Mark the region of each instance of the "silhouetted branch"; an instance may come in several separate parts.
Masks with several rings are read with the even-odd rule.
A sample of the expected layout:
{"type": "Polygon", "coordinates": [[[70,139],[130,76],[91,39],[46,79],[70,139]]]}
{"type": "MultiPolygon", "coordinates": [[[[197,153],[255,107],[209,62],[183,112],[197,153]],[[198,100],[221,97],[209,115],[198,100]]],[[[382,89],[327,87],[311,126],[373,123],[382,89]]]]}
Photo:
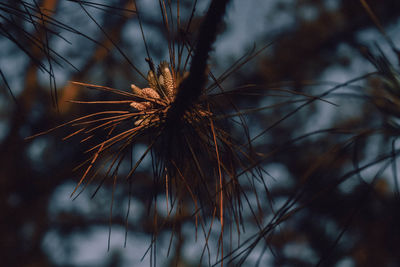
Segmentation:
{"type": "Polygon", "coordinates": [[[175,120],[179,120],[186,110],[191,107],[194,102],[198,99],[201,94],[206,83],[206,71],[207,63],[212,46],[216,39],[219,24],[221,23],[229,0],[216,0],[212,1],[203,23],[202,23],[198,37],[197,45],[196,45],[190,68],[190,72],[188,78],[184,80],[180,86],[175,100],[169,111],[168,118],[173,126],[175,120]]]}

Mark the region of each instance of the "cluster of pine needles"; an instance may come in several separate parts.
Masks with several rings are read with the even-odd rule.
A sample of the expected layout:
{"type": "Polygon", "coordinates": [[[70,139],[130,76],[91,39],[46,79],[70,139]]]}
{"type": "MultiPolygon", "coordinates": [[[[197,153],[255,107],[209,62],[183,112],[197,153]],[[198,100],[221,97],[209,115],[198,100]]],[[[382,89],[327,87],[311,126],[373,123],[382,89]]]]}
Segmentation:
{"type": "MultiPolygon", "coordinates": [[[[217,79],[208,68],[203,68],[200,80],[211,81],[201,84],[200,93],[194,98],[179,96],[182,90],[187,90],[199,84],[190,84],[192,68],[188,70],[188,62],[199,54],[198,49],[182,36],[177,43],[173,38],[174,23],[178,32],[181,28],[178,15],[175,23],[172,16],[171,3],[160,2],[164,24],[169,35],[168,43],[170,58],[169,62],[162,62],[156,67],[149,54],[146,60],[149,66],[146,80],[147,85],[143,88],[131,83],[130,90],[122,90],[99,85],[77,82],[72,83],[88,88],[107,92],[117,100],[70,101],[78,104],[99,106],[100,110],[77,118],[30,137],[33,138],[61,128],[72,129],[62,140],[79,137],[82,144],[92,142],[89,149],[85,152],[89,157],[74,170],[82,170],[82,174],[71,196],[77,198],[95,179],[99,180],[94,196],[105,182],[110,179],[115,186],[122,175],[128,185],[133,184],[136,172],[146,158],[151,158],[154,184],[152,195],[154,202],[153,228],[154,238],[152,244],[155,244],[157,234],[169,220],[174,221],[174,217],[191,207],[189,213],[195,224],[197,240],[197,230],[201,228],[207,245],[214,225],[219,221],[220,234],[217,258],[224,259],[223,242],[225,218],[229,218],[230,226],[236,228],[240,236],[243,218],[241,214],[243,189],[238,178],[244,176],[262,181],[263,170],[257,166],[257,154],[252,148],[244,114],[254,110],[240,110],[231,100],[232,95],[245,93],[250,86],[245,86],[236,91],[225,91],[221,83],[248,61],[257,56],[266,46],[258,51],[252,51],[247,55],[242,57],[217,79]],[[156,204],[160,194],[165,196],[167,215],[159,224],[156,204]],[[231,127],[238,127],[244,130],[248,142],[243,142],[242,137],[236,139],[231,133],[231,127]],[[137,153],[135,147],[146,142],[146,148],[137,161],[132,163],[132,155],[137,153]],[[128,172],[121,175],[124,164],[130,161],[131,165],[128,172]]],[[[200,59],[207,63],[209,50],[200,59]]],[[[195,3],[187,27],[189,27],[196,7],[195,3]]],[[[207,40],[210,47],[214,40],[207,40]]],[[[143,40],[147,48],[143,30],[143,40]]]]}
{"type": "MultiPolygon", "coordinates": [[[[112,109],[104,110],[85,115],[33,136],[32,138],[60,128],[70,127],[73,131],[66,135],[63,141],[79,135],[82,143],[94,140],[94,145],[85,152],[89,155],[86,161],[79,165],[75,170],[82,169],[83,173],[71,196],[78,195],[97,178],[101,179],[93,195],[93,197],[107,179],[112,179],[114,186],[119,176],[120,167],[136,152],[135,145],[146,142],[146,148],[124,177],[128,184],[134,180],[134,174],[146,157],[151,157],[155,188],[153,197],[155,206],[159,194],[166,195],[167,211],[167,222],[175,214],[173,210],[186,210],[188,206],[192,206],[191,216],[195,219],[196,230],[199,226],[204,230],[206,241],[209,237],[213,222],[208,230],[206,226],[207,218],[219,219],[221,234],[220,241],[222,245],[225,217],[233,218],[240,234],[241,211],[242,207],[241,198],[242,191],[239,180],[240,175],[244,174],[254,177],[262,176],[260,170],[254,172],[258,165],[254,157],[257,153],[251,150],[251,146],[239,142],[230,133],[230,124],[233,122],[247,128],[244,119],[239,119],[246,111],[239,111],[228,114],[222,113],[221,100],[233,92],[221,93],[204,93],[196,103],[183,114],[182,118],[171,125],[168,119],[168,112],[173,104],[180,84],[187,74],[176,71],[163,61],[156,70],[151,66],[147,76],[148,87],[142,89],[132,83],[131,90],[121,90],[99,85],[76,82],[72,83],[91,89],[101,90],[118,96],[119,100],[70,101],[78,104],[106,106],[112,105],[112,109]],[[190,200],[193,205],[188,205],[190,200]]],[[[212,92],[218,85],[218,79],[203,91],[212,92]]],[[[158,215],[155,207],[154,219],[156,224],[158,215]]],[[[162,222],[160,228],[152,229],[157,233],[162,227],[162,222]]],[[[148,60],[150,66],[154,65],[148,60]]]]}

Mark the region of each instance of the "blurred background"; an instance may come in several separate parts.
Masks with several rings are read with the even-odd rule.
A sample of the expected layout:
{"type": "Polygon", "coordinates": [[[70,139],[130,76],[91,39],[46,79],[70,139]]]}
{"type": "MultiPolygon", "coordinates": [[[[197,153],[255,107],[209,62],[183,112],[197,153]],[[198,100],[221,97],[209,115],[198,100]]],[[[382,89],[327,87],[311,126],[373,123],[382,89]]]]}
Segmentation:
{"type": "MultiPolygon", "coordinates": [[[[300,0],[269,1],[255,0],[248,1],[232,0],[210,58],[210,69],[218,77],[238,59],[253,49],[272,44],[223,82],[224,88],[233,89],[254,83],[264,93],[258,97],[242,96],[232,98],[240,108],[270,107],[245,116],[254,149],[260,156],[259,166],[265,170],[262,181],[242,179],[243,198],[241,230],[225,230],[225,265],[264,266],[400,266],[400,207],[398,171],[400,99],[399,52],[395,49],[400,43],[400,2],[395,0],[380,1],[300,0]]],[[[147,74],[146,52],[138,18],[139,13],[149,51],[155,63],[169,59],[168,46],[159,0],[122,0],[105,1],[51,0],[2,0],[0,4],[0,211],[0,257],[3,266],[149,266],[151,257],[148,249],[153,238],[148,211],[152,171],[150,158],[145,160],[136,174],[130,190],[124,179],[119,179],[113,194],[112,182],[105,181],[100,190],[92,197],[97,181],[87,188],[74,200],[70,196],[83,172],[71,170],[88,158],[84,151],[90,148],[78,138],[62,141],[69,133],[62,129],[30,140],[25,138],[91,112],[91,107],[72,103],[67,100],[100,100],[113,99],[109,94],[84,88],[68,82],[76,81],[129,90],[131,82],[143,88],[147,83],[135,69],[147,74]],[[114,198],[112,217],[110,213],[112,194],[114,198]]],[[[158,234],[156,252],[158,266],[208,266],[217,263],[218,227],[212,230],[206,247],[203,235],[197,238],[193,218],[187,215],[174,225],[166,225],[158,234]]],[[[170,1],[174,17],[179,3],[182,35],[193,41],[210,1],[198,1],[190,27],[185,27],[191,16],[194,1],[170,1]]],[[[147,147],[138,145],[134,159],[147,147]]],[[[159,207],[161,215],[165,204],[161,201],[159,207]]]]}

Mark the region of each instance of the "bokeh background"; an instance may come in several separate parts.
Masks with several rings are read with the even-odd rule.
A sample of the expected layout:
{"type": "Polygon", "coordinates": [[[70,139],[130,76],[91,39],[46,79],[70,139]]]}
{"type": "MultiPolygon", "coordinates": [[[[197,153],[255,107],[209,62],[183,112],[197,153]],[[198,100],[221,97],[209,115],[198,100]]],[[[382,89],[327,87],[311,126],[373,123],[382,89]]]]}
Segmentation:
{"type": "MultiPolygon", "coordinates": [[[[225,253],[232,252],[224,264],[257,266],[400,266],[400,202],[398,184],[398,144],[400,108],[399,54],[394,48],[400,44],[400,2],[395,0],[380,1],[300,0],[269,1],[255,0],[248,1],[232,0],[210,58],[210,68],[218,77],[236,60],[250,51],[272,42],[270,46],[225,81],[224,88],[233,89],[243,85],[254,84],[264,92],[262,97],[238,97],[234,99],[242,108],[271,107],[245,116],[254,149],[260,153],[260,165],[265,171],[262,181],[242,179],[244,193],[240,241],[236,230],[225,232],[225,253]],[[320,96],[324,99],[309,101],[311,95],[320,96]],[[276,222],[276,214],[282,214],[276,222]]],[[[148,48],[154,61],[169,60],[168,47],[159,1],[149,0],[133,1],[2,0],[0,4],[0,64],[1,76],[0,99],[0,257],[2,266],[149,266],[151,257],[148,251],[152,238],[148,209],[152,175],[150,157],[141,165],[129,192],[127,183],[120,179],[113,194],[111,182],[105,182],[94,198],[90,197],[97,186],[89,187],[73,200],[70,196],[82,173],[72,169],[88,157],[84,152],[88,147],[77,138],[61,141],[67,133],[62,129],[31,140],[25,138],[87,113],[91,107],[71,103],[67,100],[100,100],[111,99],[107,93],[95,91],[69,83],[75,81],[99,84],[128,91],[131,82],[143,87],[146,83],[131,65],[147,73],[145,45],[140,31],[136,10],[139,10],[148,48]],[[112,217],[110,211],[112,195],[114,199],[112,217]]],[[[187,216],[179,219],[175,226],[168,224],[159,232],[156,251],[158,266],[208,266],[217,262],[218,226],[212,234],[205,249],[205,240],[196,237],[193,218],[187,216]]],[[[191,26],[183,34],[193,42],[210,1],[198,1],[191,26]]],[[[183,25],[190,17],[194,1],[180,0],[180,14],[183,25]]],[[[145,144],[136,148],[133,158],[146,148],[145,144]]],[[[175,16],[177,2],[171,1],[175,16]]],[[[165,204],[160,200],[160,215],[165,204]]]]}

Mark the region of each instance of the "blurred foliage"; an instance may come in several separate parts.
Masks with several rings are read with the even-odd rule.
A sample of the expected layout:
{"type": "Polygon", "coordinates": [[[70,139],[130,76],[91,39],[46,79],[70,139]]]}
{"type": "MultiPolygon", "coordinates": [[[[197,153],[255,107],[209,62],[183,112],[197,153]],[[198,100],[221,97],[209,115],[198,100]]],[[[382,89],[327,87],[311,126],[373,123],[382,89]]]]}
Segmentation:
{"type": "MultiPolygon", "coordinates": [[[[264,180],[249,179],[243,174],[239,226],[227,214],[224,247],[225,265],[262,266],[398,266],[400,258],[398,162],[400,123],[400,93],[399,53],[386,30],[399,27],[400,1],[333,1],[295,0],[280,1],[265,10],[265,16],[272,22],[284,13],[295,23],[269,33],[268,27],[257,42],[274,44],[231,76],[223,85],[227,90],[255,83],[255,88],[230,96],[240,109],[271,106],[263,111],[244,115],[251,137],[260,135],[251,142],[264,180]],[[335,81],[332,70],[339,69],[341,74],[351,73],[351,65],[362,70],[362,76],[348,78],[348,82],[335,81]],[[374,31],[374,43],[367,43],[359,36],[368,31],[374,31]]],[[[144,85],[146,51],[138,25],[139,13],[153,59],[160,60],[169,56],[161,12],[145,5],[150,1],[138,1],[138,11],[131,0],[97,1],[44,0],[40,1],[7,0],[0,3],[0,66],[2,83],[0,93],[0,204],[2,213],[0,251],[3,266],[121,266],[138,266],[149,263],[149,251],[143,263],[139,261],[148,247],[160,266],[199,266],[199,256],[204,253],[201,265],[216,264],[219,233],[212,232],[206,247],[201,232],[195,232],[192,214],[183,209],[172,218],[164,217],[156,247],[150,246],[156,226],[150,214],[154,188],[150,162],[136,173],[133,184],[120,179],[113,193],[113,181],[105,180],[96,196],[90,197],[96,189],[96,181],[74,200],[67,198],[83,173],[71,171],[88,157],[84,152],[91,147],[76,137],[62,141],[69,133],[58,131],[27,141],[27,137],[96,110],[93,106],[73,104],[67,100],[112,100],[113,96],[103,92],[86,89],[65,81],[87,82],[128,90],[131,83],[144,85]],[[106,252],[79,246],[80,241],[102,231],[108,233],[110,223],[111,238],[127,229],[127,247],[123,249],[124,238],[105,255],[102,262],[79,262],[76,255],[106,252]],[[126,263],[126,256],[140,250],[138,261],[126,263]],[[112,197],[114,211],[110,219],[110,208],[112,197]],[[131,209],[127,220],[128,201],[131,209]],[[133,246],[128,241],[137,239],[133,246]]],[[[197,25],[201,24],[203,14],[197,10],[191,27],[175,33],[176,39],[196,40],[197,25]]],[[[190,19],[193,1],[179,1],[182,21],[190,19]]],[[[233,62],[220,62],[215,54],[217,71],[223,72],[233,62]]],[[[165,204],[161,195],[159,208],[162,215],[165,204]]],[[[234,125],[228,125],[232,134],[239,132],[234,125]]],[[[107,248],[107,234],[100,240],[107,248]]],[[[228,22],[220,32],[231,30],[228,22]]],[[[234,137],[245,142],[243,135],[234,137]]],[[[202,11],[203,1],[198,8],[202,11]]]]}

